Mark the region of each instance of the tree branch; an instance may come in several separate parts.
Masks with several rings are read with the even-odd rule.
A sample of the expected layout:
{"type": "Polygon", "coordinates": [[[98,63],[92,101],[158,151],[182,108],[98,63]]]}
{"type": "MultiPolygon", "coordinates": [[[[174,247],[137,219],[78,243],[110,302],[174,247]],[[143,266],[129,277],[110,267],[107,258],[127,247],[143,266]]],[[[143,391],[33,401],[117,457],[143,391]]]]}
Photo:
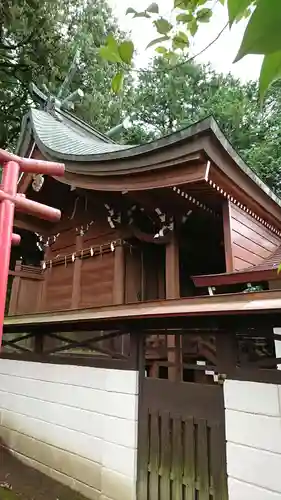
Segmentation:
{"type": "Polygon", "coordinates": [[[140,73],[162,73],[176,69],[185,65],[189,63],[201,55],[213,45],[220,37],[224,31],[225,31],[229,24],[229,22],[228,21],[225,25],[214,39],[206,46],[197,53],[190,57],[184,60],[177,64],[161,69],[160,68],[148,70],[144,69],[140,69],[142,70],[132,68],[132,71],[140,73]]]}

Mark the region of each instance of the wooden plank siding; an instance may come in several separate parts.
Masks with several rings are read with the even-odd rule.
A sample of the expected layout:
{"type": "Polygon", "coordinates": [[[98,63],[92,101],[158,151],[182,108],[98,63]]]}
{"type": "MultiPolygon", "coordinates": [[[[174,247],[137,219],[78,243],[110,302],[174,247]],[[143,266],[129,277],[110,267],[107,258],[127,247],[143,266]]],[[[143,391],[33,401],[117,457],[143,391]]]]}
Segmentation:
{"type": "Polygon", "coordinates": [[[47,278],[45,297],[41,305],[41,311],[47,311],[113,305],[113,300],[114,260],[115,252],[104,252],[102,246],[120,239],[120,234],[115,230],[110,228],[104,215],[97,215],[92,223],[87,226],[89,219],[89,214],[86,219],[84,213],[83,218],[78,210],[72,220],[64,217],[57,227],[58,237],[48,250],[47,260],[52,260],[54,264],[45,271],[47,278]],[[88,255],[80,259],[80,252],[95,247],[95,256],[88,255]],[[70,256],[77,252],[76,258],[73,262],[70,256]],[[56,258],[60,258],[60,262],[56,264],[56,258]],[[63,258],[68,256],[68,260],[64,262],[63,258]],[[84,217],[85,223],[80,224],[84,217]],[[96,250],[100,244],[100,251],[96,250]]]}
{"type": "Polygon", "coordinates": [[[173,382],[162,379],[144,378],[142,389],[142,398],[140,402],[140,414],[139,427],[140,439],[138,452],[139,456],[138,500],[227,500],[228,496],[227,492],[223,395],[222,386],[215,386],[182,382],[173,382]]]}
{"type": "Polygon", "coordinates": [[[17,294],[16,305],[16,309],[11,311],[10,310],[10,314],[28,314],[33,312],[37,312],[39,308],[39,302],[42,290],[43,281],[38,280],[34,280],[31,278],[25,277],[27,278],[19,278],[19,282],[17,294]]]}
{"type": "Polygon", "coordinates": [[[71,308],[72,287],[73,279],[73,272],[74,266],[71,264],[66,266],[62,265],[51,268],[48,278],[46,293],[45,302],[42,306],[42,310],[48,311],[68,309],[71,308]]]}
{"type": "Polygon", "coordinates": [[[260,264],[278,249],[281,242],[280,238],[274,234],[259,222],[255,220],[248,214],[243,211],[233,204],[230,204],[230,222],[232,247],[233,265],[233,270],[239,270],[248,268],[260,264]]]}
{"type": "Polygon", "coordinates": [[[115,252],[108,252],[95,257],[86,259],[82,261],[81,276],[81,295],[79,304],[79,308],[94,307],[113,304],[113,291],[114,269],[114,262],[115,252]]]}

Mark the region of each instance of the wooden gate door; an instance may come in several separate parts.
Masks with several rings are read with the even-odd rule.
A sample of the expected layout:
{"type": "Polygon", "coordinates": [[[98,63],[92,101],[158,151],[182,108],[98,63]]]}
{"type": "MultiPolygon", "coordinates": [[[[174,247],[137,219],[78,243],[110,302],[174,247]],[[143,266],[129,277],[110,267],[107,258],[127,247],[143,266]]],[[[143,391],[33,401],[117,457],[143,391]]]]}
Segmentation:
{"type": "Polygon", "coordinates": [[[227,500],[228,496],[227,490],[226,467],[223,393],[222,386],[185,382],[179,382],[155,378],[144,378],[140,402],[138,476],[138,500],[227,500]]]}

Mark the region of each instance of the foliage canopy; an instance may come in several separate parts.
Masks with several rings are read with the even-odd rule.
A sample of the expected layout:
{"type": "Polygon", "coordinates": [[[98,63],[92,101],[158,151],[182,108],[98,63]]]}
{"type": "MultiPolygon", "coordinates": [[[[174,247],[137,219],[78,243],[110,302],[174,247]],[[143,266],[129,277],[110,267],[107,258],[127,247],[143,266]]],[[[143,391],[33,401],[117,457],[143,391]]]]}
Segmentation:
{"type": "MultiPolygon", "coordinates": [[[[236,62],[249,54],[259,54],[264,55],[263,63],[260,74],[260,96],[262,100],[269,85],[281,76],[281,36],[280,32],[281,20],[281,2],[277,0],[218,0],[223,4],[227,1],[228,13],[228,23],[230,27],[243,18],[248,18],[248,22],[241,45],[235,60],[236,62]]],[[[172,68],[175,64],[175,57],[179,52],[187,57],[191,40],[197,32],[200,24],[209,22],[213,14],[214,4],[210,6],[209,0],[174,0],[174,6],[175,20],[174,24],[159,14],[159,5],[154,2],[144,10],[137,11],[131,8],[127,9],[127,14],[133,16],[133,18],[144,17],[151,20],[159,36],[150,42],[149,46],[155,45],[156,51],[170,62],[172,68]]],[[[133,42],[127,42],[128,49],[121,55],[119,44],[113,44],[111,37],[101,50],[101,55],[109,61],[117,63],[119,76],[128,66],[132,65],[134,50],[133,42]]],[[[120,91],[121,85],[113,90],[120,91]]]]}
{"type": "Polygon", "coordinates": [[[106,131],[120,121],[121,108],[120,99],[107,91],[115,74],[115,68],[101,58],[98,52],[100,46],[104,44],[107,36],[112,32],[112,38],[122,41],[123,35],[119,29],[106,0],[95,2],[87,0],[22,0],[3,0],[0,4],[1,25],[0,34],[0,148],[13,147],[18,137],[22,117],[30,105],[29,84],[34,81],[42,90],[42,85],[46,84],[52,93],[56,95],[68,72],[77,49],[81,49],[77,64],[77,70],[72,81],[66,90],[68,94],[80,87],[84,90],[85,98],[77,104],[75,112],[91,124],[98,125],[100,130],[106,131]]]}

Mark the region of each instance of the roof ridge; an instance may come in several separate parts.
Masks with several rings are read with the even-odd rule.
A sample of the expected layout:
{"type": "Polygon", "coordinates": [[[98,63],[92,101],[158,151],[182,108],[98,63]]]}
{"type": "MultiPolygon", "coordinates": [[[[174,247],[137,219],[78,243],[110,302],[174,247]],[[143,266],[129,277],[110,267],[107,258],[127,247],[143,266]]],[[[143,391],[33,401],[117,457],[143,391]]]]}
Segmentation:
{"type": "MultiPolygon", "coordinates": [[[[104,134],[88,123],[84,120],[76,116],[69,111],[60,107],[56,106],[56,98],[53,103],[54,105],[54,110],[56,114],[64,116],[67,119],[79,125],[83,128],[90,132],[95,136],[97,136],[102,139],[106,142],[114,144],[114,141],[109,137],[104,134]]],[[[33,83],[31,85],[31,93],[35,98],[34,100],[41,105],[41,111],[48,112],[44,109],[48,101],[48,97],[33,83]]]]}

